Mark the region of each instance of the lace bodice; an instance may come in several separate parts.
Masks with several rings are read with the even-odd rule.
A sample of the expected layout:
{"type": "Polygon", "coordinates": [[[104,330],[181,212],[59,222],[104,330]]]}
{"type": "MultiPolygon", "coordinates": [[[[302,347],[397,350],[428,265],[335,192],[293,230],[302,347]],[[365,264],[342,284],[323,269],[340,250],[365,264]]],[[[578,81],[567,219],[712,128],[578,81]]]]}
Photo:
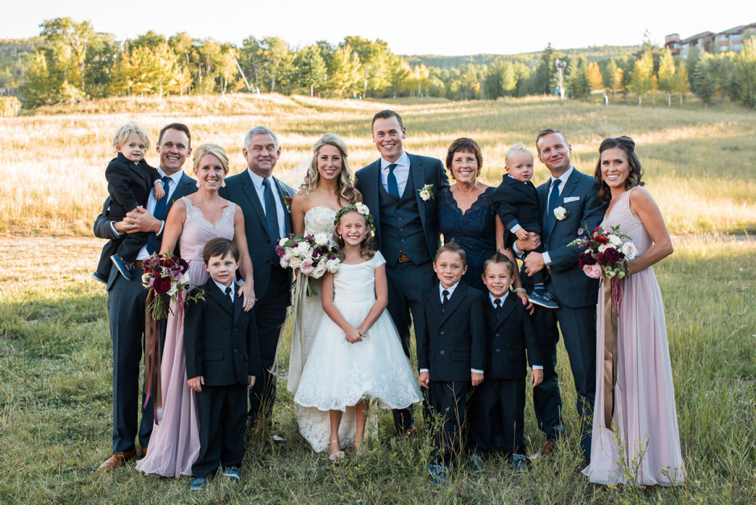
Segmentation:
{"type": "Polygon", "coordinates": [[[304,216],[304,220],[306,233],[314,235],[320,233],[326,233],[329,237],[333,235],[335,227],[334,224],[334,219],[336,215],[336,211],[324,206],[315,206],[308,210],[304,216]]]}

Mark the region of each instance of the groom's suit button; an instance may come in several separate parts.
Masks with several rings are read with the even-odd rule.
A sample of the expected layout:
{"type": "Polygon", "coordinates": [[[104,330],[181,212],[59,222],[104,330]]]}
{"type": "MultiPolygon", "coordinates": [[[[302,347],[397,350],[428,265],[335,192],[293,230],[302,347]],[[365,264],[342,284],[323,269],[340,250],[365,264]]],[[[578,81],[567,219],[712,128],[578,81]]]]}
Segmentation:
{"type": "Polygon", "coordinates": [[[500,334],[497,333],[496,335],[495,333],[495,337],[500,337],[500,334]]]}
{"type": "Polygon", "coordinates": [[[267,241],[266,239],[266,243],[269,244],[272,242],[268,239],[267,241]]]}
{"type": "Polygon", "coordinates": [[[446,332],[442,331],[441,330],[440,335],[444,335],[445,333],[446,332]]]}
{"type": "Polygon", "coordinates": [[[440,354],[444,355],[442,354],[445,354],[445,352],[446,351],[442,350],[441,349],[440,354]]]}

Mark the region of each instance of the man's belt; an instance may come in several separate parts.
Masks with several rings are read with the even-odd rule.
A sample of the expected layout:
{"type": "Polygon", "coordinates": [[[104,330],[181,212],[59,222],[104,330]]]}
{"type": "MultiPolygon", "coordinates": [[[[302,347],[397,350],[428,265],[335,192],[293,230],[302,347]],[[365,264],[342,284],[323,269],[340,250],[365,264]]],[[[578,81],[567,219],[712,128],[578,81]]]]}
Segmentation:
{"type": "Polygon", "coordinates": [[[397,260],[401,263],[405,263],[413,261],[405,254],[404,253],[400,253],[399,260],[397,260]]]}

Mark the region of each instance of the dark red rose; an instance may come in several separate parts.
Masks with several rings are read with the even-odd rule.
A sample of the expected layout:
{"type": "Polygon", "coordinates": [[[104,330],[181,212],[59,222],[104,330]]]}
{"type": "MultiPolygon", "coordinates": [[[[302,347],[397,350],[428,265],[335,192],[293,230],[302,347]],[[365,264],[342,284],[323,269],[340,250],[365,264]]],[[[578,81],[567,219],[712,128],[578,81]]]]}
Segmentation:
{"type": "Polygon", "coordinates": [[[174,258],[170,257],[166,257],[168,258],[163,258],[161,261],[161,266],[165,267],[166,268],[171,268],[175,266],[175,262],[174,258]]]}
{"type": "Polygon", "coordinates": [[[157,295],[165,295],[171,288],[171,279],[168,277],[165,278],[161,277],[155,280],[153,287],[157,295]]]}
{"type": "Polygon", "coordinates": [[[593,256],[593,255],[587,252],[582,252],[584,253],[580,253],[579,258],[580,267],[581,269],[583,265],[592,265],[596,264],[596,260],[593,256]]]}
{"type": "Polygon", "coordinates": [[[618,262],[620,258],[620,253],[614,248],[608,248],[603,252],[605,262],[610,264],[614,264],[618,262]]]}
{"type": "Polygon", "coordinates": [[[604,264],[604,253],[599,252],[599,253],[596,254],[596,262],[599,264],[604,264]]]}
{"type": "Polygon", "coordinates": [[[597,235],[594,237],[594,241],[599,243],[605,245],[609,243],[609,240],[607,236],[603,235],[597,235]]]}

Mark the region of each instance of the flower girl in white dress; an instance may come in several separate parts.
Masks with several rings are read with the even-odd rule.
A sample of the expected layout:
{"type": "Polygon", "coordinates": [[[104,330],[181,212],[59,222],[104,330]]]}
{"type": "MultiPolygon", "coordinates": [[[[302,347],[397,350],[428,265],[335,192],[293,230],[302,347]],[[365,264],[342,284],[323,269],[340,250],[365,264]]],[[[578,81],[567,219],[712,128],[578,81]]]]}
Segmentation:
{"type": "MultiPolygon", "coordinates": [[[[371,231],[373,219],[366,205],[357,203],[343,208],[337,213],[335,234],[343,257],[338,273],[323,276],[322,291],[324,314],[319,326],[294,399],[297,404],[329,412],[330,430],[327,446],[330,461],[336,462],[345,457],[340,445],[350,443],[338,432],[342,415],[348,407],[356,407],[357,425],[354,441],[355,450],[359,452],[365,432],[367,408],[367,399],[377,399],[383,408],[400,409],[423,399],[408,360],[404,354],[396,328],[386,309],[388,292],[384,258],[380,252],[373,251],[371,231]]],[[[314,447],[318,453],[327,447],[314,447]]]]}

